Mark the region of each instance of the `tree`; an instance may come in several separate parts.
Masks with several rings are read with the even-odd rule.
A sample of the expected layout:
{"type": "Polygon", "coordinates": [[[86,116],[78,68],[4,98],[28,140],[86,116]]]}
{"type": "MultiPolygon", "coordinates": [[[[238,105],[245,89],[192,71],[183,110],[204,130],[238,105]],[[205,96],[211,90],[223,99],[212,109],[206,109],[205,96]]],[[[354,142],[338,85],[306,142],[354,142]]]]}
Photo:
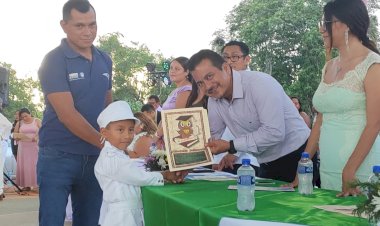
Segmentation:
{"type": "Polygon", "coordinates": [[[228,27],[231,37],[242,40],[249,46],[252,51],[252,61],[250,67],[260,71],[263,71],[275,77],[290,95],[297,95],[305,104],[306,110],[311,102],[311,98],[320,80],[320,71],[324,64],[324,55],[323,44],[318,31],[318,23],[321,17],[321,2],[314,0],[275,0],[269,1],[243,0],[231,13],[227,18],[228,27]]]}
{"type": "Polygon", "coordinates": [[[213,36],[215,37],[211,42],[211,49],[216,52],[220,54],[223,47],[226,43],[226,40],[228,40],[228,36],[229,37],[226,30],[225,30],[222,29],[215,32],[214,32],[213,36]]]}
{"type": "Polygon", "coordinates": [[[370,17],[370,22],[369,35],[368,35],[370,39],[374,41],[377,45],[378,49],[380,46],[380,34],[378,28],[379,26],[378,19],[375,14],[377,10],[380,10],[380,5],[378,0],[367,0],[367,6],[370,17]]]}
{"type": "Polygon", "coordinates": [[[39,82],[34,80],[30,77],[25,79],[20,79],[16,77],[16,70],[12,69],[10,64],[0,62],[0,66],[9,69],[9,105],[4,109],[3,114],[11,121],[13,121],[13,116],[15,112],[21,108],[26,107],[30,110],[33,115],[38,118],[42,118],[43,103],[37,103],[39,104],[33,102],[33,98],[34,94],[41,90],[39,82]]]}
{"type": "Polygon", "coordinates": [[[119,100],[125,100],[130,104],[133,111],[139,111],[144,102],[146,97],[151,94],[157,94],[157,92],[161,92],[162,84],[158,83],[153,84],[151,79],[149,79],[149,75],[146,71],[145,67],[148,62],[156,62],[163,61],[162,55],[151,53],[149,49],[144,45],[140,45],[137,43],[132,43],[131,47],[121,43],[123,35],[119,33],[111,33],[99,38],[99,48],[109,53],[113,61],[113,98],[119,100]],[[144,76],[144,78],[140,80],[135,76],[139,74],[144,76]]]}
{"type": "MultiPolygon", "coordinates": [[[[321,79],[321,71],[325,61],[323,42],[320,36],[318,23],[322,17],[323,6],[326,1],[318,0],[273,0],[269,1],[257,0],[243,0],[240,4],[233,9],[227,18],[227,30],[231,39],[238,39],[243,41],[249,46],[252,51],[252,61],[250,67],[256,70],[266,72],[276,78],[284,88],[287,93],[292,96],[298,96],[304,104],[303,108],[309,112],[311,111],[311,101],[315,91],[321,79]]],[[[374,15],[376,9],[380,9],[378,0],[368,0],[368,6],[371,22],[369,37],[379,43],[379,36],[377,19],[374,15]]],[[[221,31],[215,32],[219,37],[228,36],[221,31]]],[[[218,36],[214,39],[214,43],[217,40],[218,36]]]]}

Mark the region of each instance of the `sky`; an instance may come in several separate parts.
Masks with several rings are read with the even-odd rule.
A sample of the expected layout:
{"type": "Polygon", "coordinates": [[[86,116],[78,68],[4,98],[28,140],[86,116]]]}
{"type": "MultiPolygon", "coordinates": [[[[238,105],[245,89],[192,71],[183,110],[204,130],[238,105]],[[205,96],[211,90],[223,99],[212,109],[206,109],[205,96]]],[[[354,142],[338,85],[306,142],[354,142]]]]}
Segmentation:
{"type": "MultiPolygon", "coordinates": [[[[125,45],[130,45],[129,40],[146,45],[154,53],[160,52],[166,57],[190,56],[201,49],[209,48],[215,31],[226,27],[225,20],[229,12],[242,0],[133,0],[90,0],[97,13],[98,37],[109,33],[116,32],[123,34],[127,41],[125,45]]],[[[40,0],[32,1],[28,0],[22,1],[0,0],[1,11],[0,16],[0,62],[11,64],[12,68],[16,70],[18,77],[36,77],[37,71],[45,54],[60,44],[60,40],[65,37],[59,23],[62,17],[62,8],[66,0],[40,0]]]]}
{"type": "MultiPolygon", "coordinates": [[[[89,0],[97,12],[98,37],[109,33],[116,32],[123,34],[127,41],[125,45],[131,45],[127,42],[132,41],[144,44],[154,53],[161,52],[165,57],[190,56],[201,49],[210,48],[210,43],[213,38],[212,34],[219,29],[225,28],[225,22],[226,16],[241,0],[159,0],[89,0]]],[[[12,68],[16,70],[18,77],[35,76],[45,54],[60,44],[61,39],[66,37],[59,24],[62,17],[62,8],[66,0],[50,0],[24,1],[0,0],[0,26],[1,30],[0,41],[0,62],[5,62],[12,65],[12,68]]]]}

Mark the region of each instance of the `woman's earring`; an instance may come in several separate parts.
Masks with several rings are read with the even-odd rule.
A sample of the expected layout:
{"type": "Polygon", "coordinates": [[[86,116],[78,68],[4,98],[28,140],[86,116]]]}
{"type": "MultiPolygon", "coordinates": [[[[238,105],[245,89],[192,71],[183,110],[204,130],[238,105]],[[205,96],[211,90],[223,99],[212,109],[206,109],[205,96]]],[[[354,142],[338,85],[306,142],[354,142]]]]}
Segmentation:
{"type": "Polygon", "coordinates": [[[345,34],[345,41],[346,49],[348,52],[350,48],[349,47],[349,40],[348,33],[349,29],[346,30],[344,36],[345,34]]]}

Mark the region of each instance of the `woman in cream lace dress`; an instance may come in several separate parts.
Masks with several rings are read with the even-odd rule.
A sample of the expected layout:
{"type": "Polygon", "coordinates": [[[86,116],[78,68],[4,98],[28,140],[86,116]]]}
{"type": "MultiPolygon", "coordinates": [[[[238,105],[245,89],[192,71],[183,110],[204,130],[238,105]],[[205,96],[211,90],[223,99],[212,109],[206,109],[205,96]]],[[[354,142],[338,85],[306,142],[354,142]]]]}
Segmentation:
{"type": "Polygon", "coordinates": [[[324,18],[320,25],[320,31],[323,37],[327,50],[331,53],[331,48],[336,48],[339,52],[339,56],[328,61],[322,70],[322,80],[313,98],[313,104],[318,112],[316,123],[313,128],[306,149],[313,157],[319,144],[320,152],[320,172],[322,188],[340,191],[337,196],[355,195],[361,192],[356,188],[352,188],[351,183],[358,179],[365,182],[371,173],[373,165],[380,163],[380,141],[379,137],[380,119],[380,58],[379,53],[374,44],[369,39],[367,35],[369,24],[368,12],[362,0],[336,0],[326,4],[324,8],[324,18]]]}

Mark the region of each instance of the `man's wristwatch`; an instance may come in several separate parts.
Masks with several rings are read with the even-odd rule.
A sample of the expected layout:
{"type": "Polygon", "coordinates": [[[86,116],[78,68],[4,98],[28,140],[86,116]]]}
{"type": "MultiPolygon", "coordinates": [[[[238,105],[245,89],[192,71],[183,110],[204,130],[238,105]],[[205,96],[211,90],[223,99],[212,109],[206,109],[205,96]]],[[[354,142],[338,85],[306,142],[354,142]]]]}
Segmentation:
{"type": "Polygon", "coordinates": [[[237,153],[237,151],[234,146],[233,140],[231,140],[229,141],[230,145],[230,149],[228,151],[229,154],[233,154],[237,153]]]}

